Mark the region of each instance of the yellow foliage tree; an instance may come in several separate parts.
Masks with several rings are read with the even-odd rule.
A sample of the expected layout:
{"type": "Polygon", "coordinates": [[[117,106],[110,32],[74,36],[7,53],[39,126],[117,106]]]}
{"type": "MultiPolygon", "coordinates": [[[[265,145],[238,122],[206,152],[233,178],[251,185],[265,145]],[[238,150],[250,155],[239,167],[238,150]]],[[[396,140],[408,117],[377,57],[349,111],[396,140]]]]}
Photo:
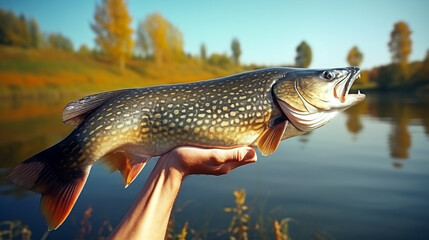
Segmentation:
{"type": "Polygon", "coordinates": [[[184,55],[183,46],[183,36],[179,29],[174,26],[159,13],[154,13],[147,16],[144,21],[140,22],[138,30],[137,29],[138,35],[138,41],[143,46],[139,46],[143,49],[147,49],[149,48],[152,52],[157,63],[161,64],[164,62],[172,61],[181,59],[184,55]]]}
{"type": "Polygon", "coordinates": [[[363,59],[363,55],[358,48],[359,47],[354,46],[349,52],[347,56],[347,62],[352,66],[359,66],[361,63],[363,59]]]}
{"type": "Polygon", "coordinates": [[[396,84],[406,82],[409,78],[410,71],[408,64],[408,58],[411,52],[412,48],[412,42],[410,36],[412,32],[409,28],[407,23],[402,21],[398,21],[400,22],[395,23],[394,28],[391,33],[391,38],[388,44],[390,50],[392,54],[392,61],[394,64],[391,71],[392,77],[391,76],[392,81],[396,84]]]}
{"type": "Polygon", "coordinates": [[[402,65],[403,65],[407,64],[409,55],[410,55],[412,42],[410,38],[411,32],[411,31],[408,26],[407,23],[401,21],[396,23],[395,22],[394,28],[391,33],[391,39],[388,44],[390,50],[392,54],[392,59],[393,63],[398,63],[402,65]]]}
{"type": "Polygon", "coordinates": [[[134,42],[133,43],[132,36],[133,30],[130,26],[132,19],[127,10],[127,5],[124,0],[103,0],[102,4],[96,6],[96,11],[94,17],[95,23],[90,26],[96,34],[96,42],[104,51],[113,56],[119,61],[120,68],[122,71],[125,67],[125,62],[132,54],[134,42]]]}

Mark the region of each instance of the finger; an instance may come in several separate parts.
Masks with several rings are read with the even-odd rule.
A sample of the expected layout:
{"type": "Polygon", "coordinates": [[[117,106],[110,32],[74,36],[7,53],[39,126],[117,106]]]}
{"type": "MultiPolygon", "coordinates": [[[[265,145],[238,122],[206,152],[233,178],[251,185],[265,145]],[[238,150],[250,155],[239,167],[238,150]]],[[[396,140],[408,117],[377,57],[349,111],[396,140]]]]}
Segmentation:
{"type": "Polygon", "coordinates": [[[218,166],[228,162],[252,161],[256,161],[256,154],[255,150],[249,147],[239,147],[241,148],[229,149],[214,149],[209,152],[210,165],[214,166],[218,166]]]}
{"type": "Polygon", "coordinates": [[[209,174],[220,175],[246,163],[255,162],[256,160],[256,154],[255,150],[249,147],[241,147],[233,149],[206,149],[194,147],[178,147],[167,155],[175,161],[165,161],[172,165],[181,172],[184,177],[190,174],[209,174]],[[233,163],[232,165],[222,166],[227,163],[233,163]],[[216,172],[221,169],[220,173],[216,172]]]}
{"type": "MultiPolygon", "coordinates": [[[[226,174],[233,170],[235,170],[234,169],[247,164],[256,162],[256,158],[252,157],[249,157],[245,158],[240,161],[229,161],[217,167],[210,167],[213,168],[209,171],[217,175],[221,175],[226,174]]],[[[251,152],[248,154],[245,155],[251,156],[251,152]]]]}

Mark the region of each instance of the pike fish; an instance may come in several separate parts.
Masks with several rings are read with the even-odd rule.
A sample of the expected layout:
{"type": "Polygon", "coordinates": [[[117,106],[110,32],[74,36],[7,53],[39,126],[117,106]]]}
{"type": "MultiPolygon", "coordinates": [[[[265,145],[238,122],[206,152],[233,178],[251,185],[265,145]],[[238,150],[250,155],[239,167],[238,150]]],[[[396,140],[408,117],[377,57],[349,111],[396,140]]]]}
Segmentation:
{"type": "Polygon", "coordinates": [[[66,138],[49,148],[29,158],[11,170],[8,178],[16,184],[41,194],[41,209],[50,230],[56,229],[65,221],[81,192],[93,164],[100,159],[112,169],[121,171],[126,187],[133,181],[151,157],[162,155],[179,146],[194,146],[206,148],[232,148],[242,146],[257,147],[263,155],[272,154],[277,148],[280,141],[313,130],[326,124],[338,113],[364,100],[365,96],[359,92],[355,94],[348,93],[352,85],[360,75],[360,70],[354,66],[345,68],[321,69],[270,68],[248,72],[211,80],[183,84],[154,86],[145,88],[119,90],[91,95],[67,104],[62,113],[62,119],[65,124],[76,126],[66,138]]]}

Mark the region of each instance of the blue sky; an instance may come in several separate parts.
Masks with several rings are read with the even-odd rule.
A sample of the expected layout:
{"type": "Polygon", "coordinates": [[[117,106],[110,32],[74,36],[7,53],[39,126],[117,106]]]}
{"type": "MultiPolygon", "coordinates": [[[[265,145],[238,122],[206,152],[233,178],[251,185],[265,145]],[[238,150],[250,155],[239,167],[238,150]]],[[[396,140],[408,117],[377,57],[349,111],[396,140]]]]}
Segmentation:
{"type": "MultiPolygon", "coordinates": [[[[240,41],[242,52],[241,61],[248,64],[253,63],[272,65],[285,64],[293,64],[297,45],[304,40],[311,46],[313,53],[312,67],[317,68],[347,66],[346,57],[348,51],[355,45],[364,53],[363,69],[390,63],[390,54],[387,46],[394,23],[401,20],[407,22],[412,31],[413,50],[409,60],[423,60],[429,47],[429,0],[407,0],[317,1],[270,1],[232,0],[200,1],[195,0],[183,1],[148,1],[128,0],[129,11],[133,19],[133,28],[150,13],[159,12],[183,32],[184,37],[185,51],[198,56],[201,43],[205,44],[209,54],[214,52],[230,54],[231,39],[236,38],[240,41]]],[[[94,47],[94,35],[89,25],[93,20],[96,2],[101,4],[101,0],[79,0],[69,1],[47,0],[0,0],[0,7],[36,19],[44,32],[61,32],[72,40],[76,49],[83,43],[94,47]]]]}

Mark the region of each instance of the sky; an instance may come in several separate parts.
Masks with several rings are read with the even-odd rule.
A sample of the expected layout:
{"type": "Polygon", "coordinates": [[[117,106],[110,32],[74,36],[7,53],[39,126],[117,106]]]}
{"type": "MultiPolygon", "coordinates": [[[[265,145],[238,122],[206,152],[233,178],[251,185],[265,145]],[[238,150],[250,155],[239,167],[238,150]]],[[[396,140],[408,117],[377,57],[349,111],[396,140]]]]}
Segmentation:
{"type": "MultiPolygon", "coordinates": [[[[410,61],[423,60],[429,48],[429,0],[378,0],[344,1],[266,0],[261,1],[243,0],[223,0],[211,1],[185,0],[181,1],[167,0],[152,1],[142,0],[128,0],[128,9],[133,19],[132,28],[137,28],[138,22],[144,20],[148,14],[159,12],[183,33],[185,52],[199,56],[201,44],[205,43],[208,54],[215,53],[231,54],[231,43],[233,38],[238,38],[242,52],[240,59],[243,64],[292,65],[296,56],[296,47],[305,40],[312,48],[313,58],[310,68],[338,67],[347,66],[346,55],[353,46],[357,46],[364,55],[361,67],[367,69],[377,66],[388,64],[391,60],[388,44],[393,26],[397,21],[405,21],[411,29],[412,50],[410,61]]],[[[76,49],[83,43],[93,48],[95,36],[90,27],[90,23],[94,22],[93,18],[96,4],[100,4],[102,0],[77,0],[69,1],[47,0],[0,0],[0,8],[13,11],[17,14],[35,18],[44,33],[61,33],[72,40],[76,49]]]]}

